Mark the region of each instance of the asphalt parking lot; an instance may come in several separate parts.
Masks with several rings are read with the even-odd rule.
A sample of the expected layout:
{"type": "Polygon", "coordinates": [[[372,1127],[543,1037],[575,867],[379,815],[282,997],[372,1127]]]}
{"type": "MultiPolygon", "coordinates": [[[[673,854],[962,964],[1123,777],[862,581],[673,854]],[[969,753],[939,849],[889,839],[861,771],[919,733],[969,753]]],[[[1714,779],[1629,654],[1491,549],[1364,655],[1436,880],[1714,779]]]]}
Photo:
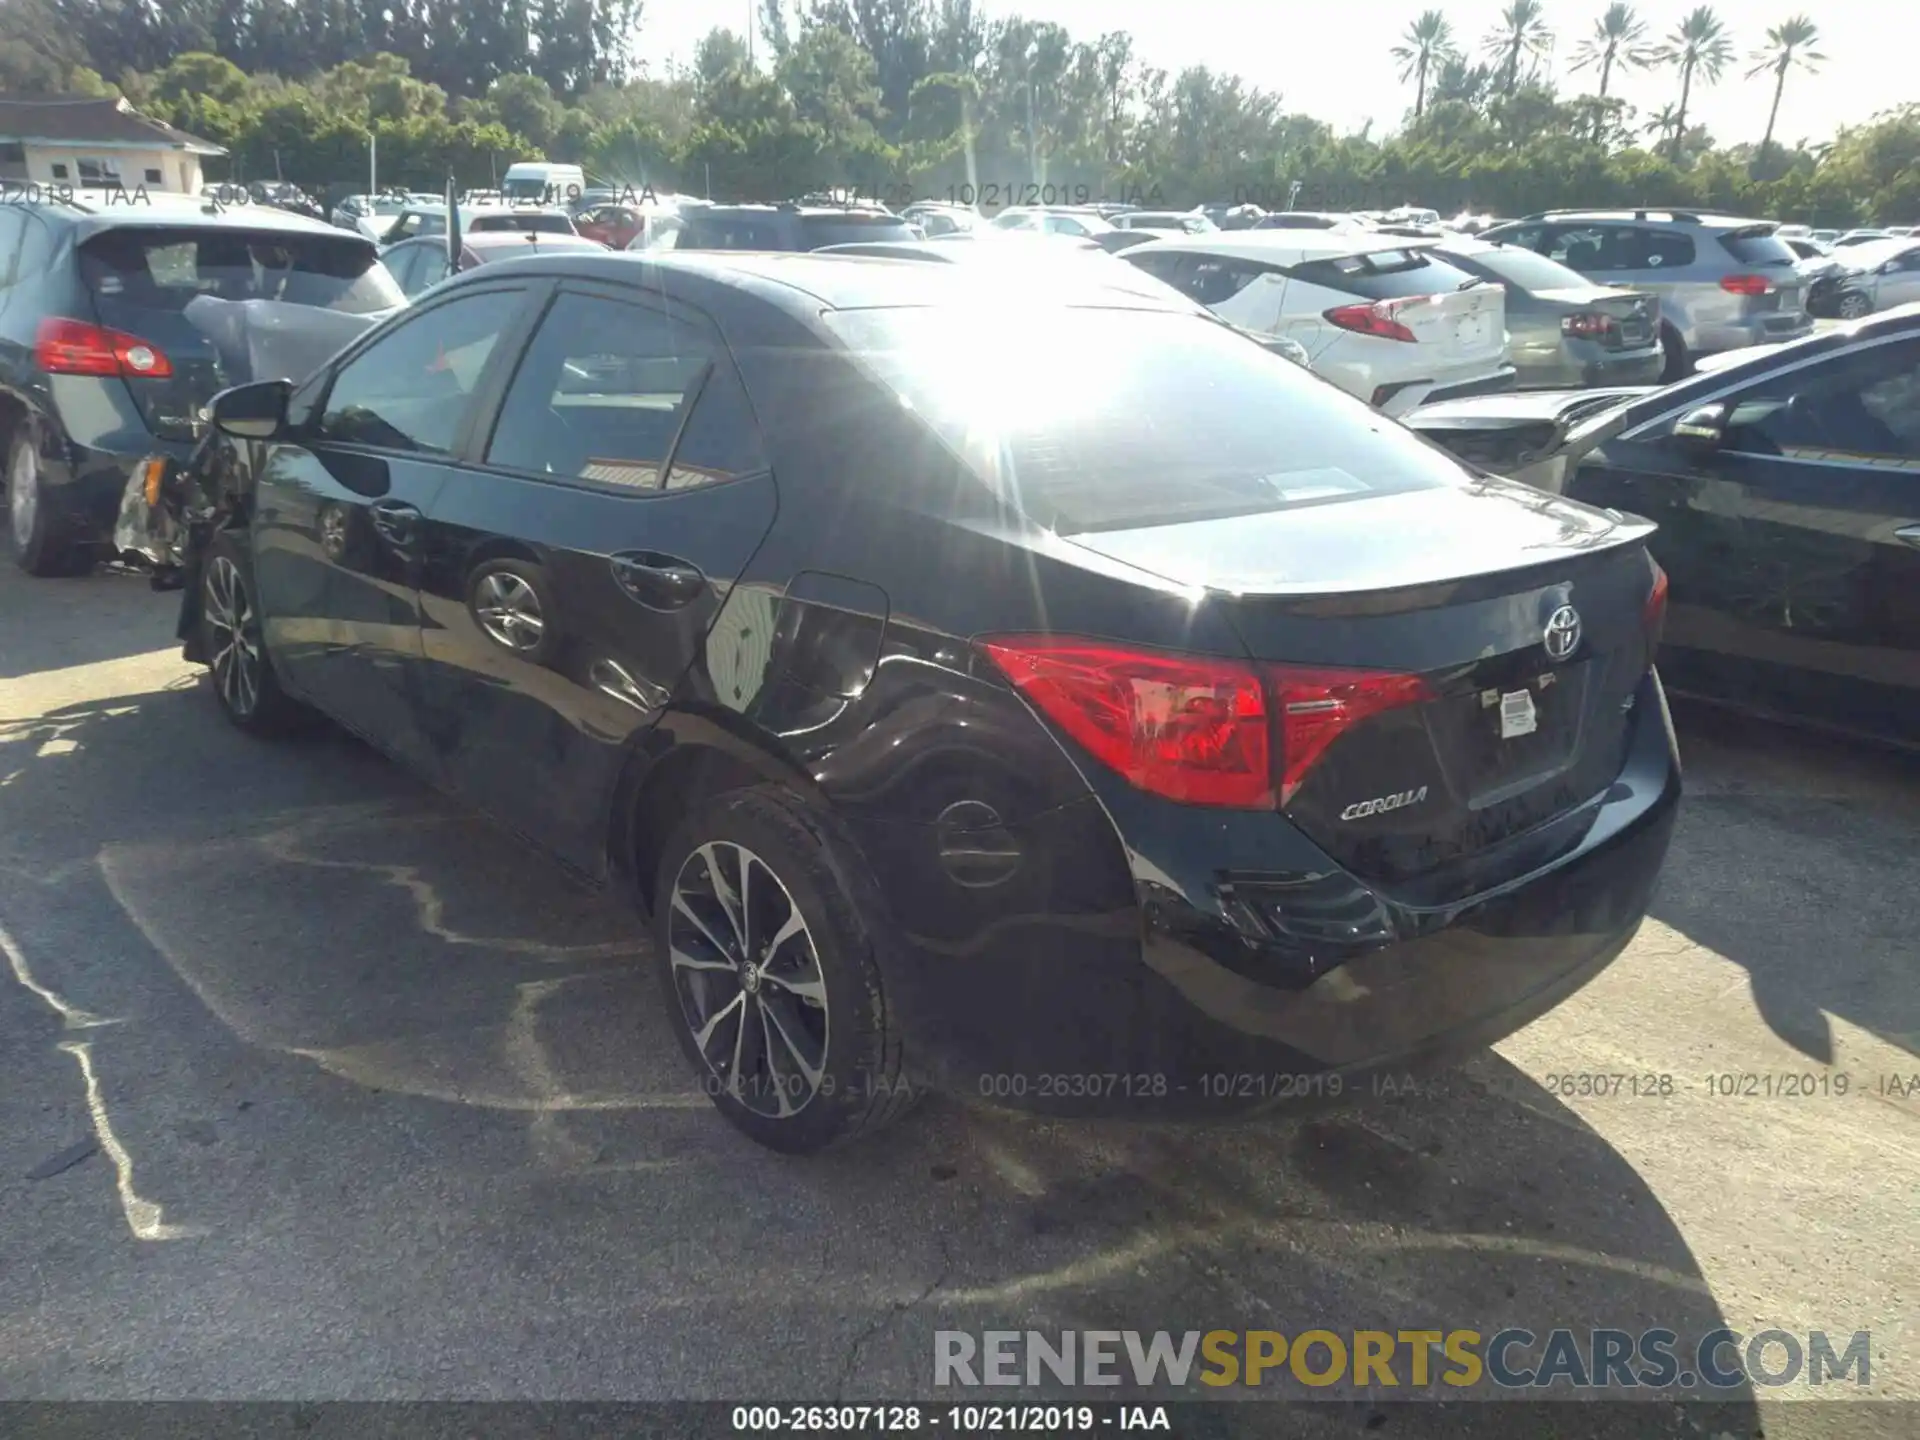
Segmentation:
{"type": "MultiPolygon", "coordinates": [[[[229,730],[171,640],[174,599],[123,573],[38,582],[0,566],[0,1397],[869,1399],[930,1395],[934,1330],[1586,1326],[1873,1331],[1871,1384],[1846,1395],[1920,1401],[1920,1097],[1875,1092],[1920,1070],[1920,953],[1910,905],[1920,847],[1920,766],[1907,759],[1682,711],[1690,791],[1654,914],[1627,953],[1586,990],[1430,1094],[1330,1115],[1197,1130],[1036,1123],[936,1099],[874,1143],[815,1161],[761,1153],[712,1115],[671,1040],[628,915],[341,736],[269,746],[229,730]],[[1711,1095],[1708,1074],[1821,1076],[1812,1097],[1711,1095]],[[1568,1095],[1551,1076],[1672,1076],[1672,1094],[1568,1095]]],[[[1740,1392],[1708,1422],[1661,1402],[1564,1422],[1555,1435],[1911,1436],[1912,1419],[1798,1387],[1740,1392]]],[[[1292,1414],[1292,1434],[1440,1434],[1436,1415],[1360,1404],[1292,1414]]],[[[1550,1433],[1466,1403],[1446,1434],[1550,1433]]]]}

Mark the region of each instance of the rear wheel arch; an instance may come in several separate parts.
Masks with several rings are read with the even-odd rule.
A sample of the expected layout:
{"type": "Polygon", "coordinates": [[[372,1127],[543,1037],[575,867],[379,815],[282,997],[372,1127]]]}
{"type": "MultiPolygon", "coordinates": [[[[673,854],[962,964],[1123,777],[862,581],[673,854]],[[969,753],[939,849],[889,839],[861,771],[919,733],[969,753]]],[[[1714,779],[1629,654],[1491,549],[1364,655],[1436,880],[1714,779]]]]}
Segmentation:
{"type": "Polygon", "coordinates": [[[662,718],[631,757],[615,789],[610,819],[608,852],[610,870],[636,900],[643,913],[651,914],[653,885],[663,847],[686,814],[715,795],[774,784],[798,796],[810,806],[826,810],[832,807],[809,775],[773,749],[700,712],[675,709],[662,718]]]}

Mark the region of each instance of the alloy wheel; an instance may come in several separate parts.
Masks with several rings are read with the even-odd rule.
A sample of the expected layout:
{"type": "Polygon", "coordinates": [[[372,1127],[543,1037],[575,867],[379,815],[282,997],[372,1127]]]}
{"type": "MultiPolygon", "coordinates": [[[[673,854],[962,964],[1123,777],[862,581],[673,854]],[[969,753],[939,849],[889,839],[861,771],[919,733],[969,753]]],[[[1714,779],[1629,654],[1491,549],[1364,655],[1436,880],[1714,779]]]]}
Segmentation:
{"type": "Polygon", "coordinates": [[[697,847],[683,861],[672,887],[667,932],[674,987],[698,1051],[723,1092],[754,1113],[779,1120],[796,1115],[821,1091],[827,1062],[830,1018],[824,977],[815,941],[790,891],[760,856],[738,843],[716,841],[697,847]]]}
{"type": "Polygon", "coordinates": [[[544,636],[544,618],[539,599],[531,584],[511,571],[499,570],[485,575],[476,588],[474,607],[478,619],[491,638],[509,649],[525,652],[537,649],[544,636]]]}
{"type": "Polygon", "coordinates": [[[262,656],[245,582],[234,562],[225,555],[216,555],[209,566],[205,588],[204,614],[210,633],[211,667],[222,702],[237,716],[250,717],[259,701],[262,656]]]}
{"type": "Polygon", "coordinates": [[[1838,307],[1838,317],[1844,319],[1857,319],[1869,314],[1872,308],[1864,295],[1850,294],[1842,297],[1838,307]]]}
{"type": "Polygon", "coordinates": [[[37,513],[38,499],[37,458],[31,444],[22,444],[14,447],[13,462],[8,477],[9,517],[13,541],[16,546],[25,546],[32,534],[37,513]]]}

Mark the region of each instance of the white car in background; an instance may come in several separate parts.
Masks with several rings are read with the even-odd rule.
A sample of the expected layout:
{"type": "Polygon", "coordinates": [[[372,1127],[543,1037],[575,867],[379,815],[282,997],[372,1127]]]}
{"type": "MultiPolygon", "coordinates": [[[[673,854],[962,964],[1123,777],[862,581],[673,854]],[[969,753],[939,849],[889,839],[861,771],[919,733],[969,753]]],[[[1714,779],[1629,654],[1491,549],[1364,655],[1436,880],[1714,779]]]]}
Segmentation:
{"type": "Polygon", "coordinates": [[[1504,288],[1460,271],[1429,250],[1390,237],[1311,231],[1251,231],[1162,240],[1131,248],[1121,256],[1243,329],[1293,340],[1303,348],[1313,371],[1391,416],[1400,416],[1425,403],[1512,388],[1516,370],[1508,362],[1504,288]]]}

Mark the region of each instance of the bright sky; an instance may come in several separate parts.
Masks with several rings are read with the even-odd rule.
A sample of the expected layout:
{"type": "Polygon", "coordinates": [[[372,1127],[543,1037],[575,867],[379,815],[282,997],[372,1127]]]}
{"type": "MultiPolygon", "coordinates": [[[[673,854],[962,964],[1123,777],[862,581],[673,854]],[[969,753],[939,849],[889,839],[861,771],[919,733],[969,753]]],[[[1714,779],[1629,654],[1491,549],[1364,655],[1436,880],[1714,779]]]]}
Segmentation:
{"type": "MultiPolygon", "coordinates": [[[[1011,14],[1060,24],[1079,40],[1093,41],[1104,30],[1130,31],[1138,58],[1172,72],[1197,64],[1239,75],[1250,84],[1282,93],[1286,106],[1352,130],[1372,118],[1376,135],[1397,125],[1413,98],[1389,52],[1407,26],[1432,0],[1328,0],[1298,7],[1253,0],[976,0],[989,19],[1011,14]]],[[[1722,144],[1761,138],[1771,97],[1771,80],[1744,78],[1767,28],[1799,10],[1816,16],[1828,61],[1817,74],[1791,74],[1777,132],[1783,141],[1828,138],[1839,124],[1858,123],[1901,102],[1920,100],[1920,7],[1904,0],[1722,0],[1716,8],[1730,30],[1740,58],[1718,85],[1696,94],[1689,108],[1722,144]]],[[[717,24],[745,33],[750,0],[645,0],[638,56],[657,68],[669,58],[689,62],[698,39],[717,24]]],[[[1554,71],[1567,91],[1592,88],[1588,71],[1567,79],[1564,71],[1572,50],[1605,7],[1605,0],[1546,0],[1547,19],[1558,37],[1554,71]]],[[[1679,93],[1672,72],[1640,72],[1615,82],[1613,90],[1649,117],[1679,93]]],[[[1476,47],[1503,7],[1496,0],[1441,5],[1461,39],[1476,47]]],[[[1656,35],[1664,37],[1699,0],[1646,0],[1637,7],[1656,35]]]]}

